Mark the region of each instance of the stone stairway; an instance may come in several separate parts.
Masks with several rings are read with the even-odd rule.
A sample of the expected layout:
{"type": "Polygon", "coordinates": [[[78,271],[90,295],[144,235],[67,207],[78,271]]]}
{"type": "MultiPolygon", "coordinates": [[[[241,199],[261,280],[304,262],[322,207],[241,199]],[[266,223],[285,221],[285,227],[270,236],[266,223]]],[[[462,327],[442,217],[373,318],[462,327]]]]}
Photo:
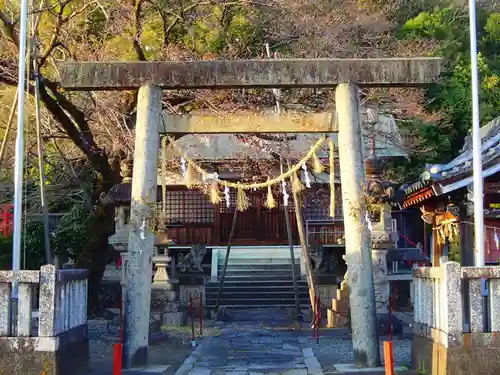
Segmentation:
{"type": "MultiPolygon", "coordinates": [[[[224,307],[226,311],[231,309],[236,310],[254,310],[272,308],[291,308],[295,307],[293,279],[289,248],[285,247],[242,247],[231,250],[220,302],[220,306],[224,307]]],[[[212,256],[212,278],[206,287],[206,304],[208,309],[213,309],[216,304],[217,294],[225,257],[225,249],[216,249],[212,256]]],[[[295,249],[295,267],[301,308],[309,308],[308,286],[305,277],[301,277],[301,264],[300,249],[295,249]]],[[[253,314],[244,314],[251,317],[253,314]]]]}

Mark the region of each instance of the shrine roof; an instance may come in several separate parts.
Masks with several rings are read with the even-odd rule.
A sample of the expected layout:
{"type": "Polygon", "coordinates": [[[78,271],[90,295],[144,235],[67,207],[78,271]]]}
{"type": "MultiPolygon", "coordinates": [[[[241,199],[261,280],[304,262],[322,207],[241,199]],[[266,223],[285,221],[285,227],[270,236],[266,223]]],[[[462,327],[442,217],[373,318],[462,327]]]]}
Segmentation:
{"type": "MultiPolygon", "coordinates": [[[[468,186],[472,184],[473,166],[472,143],[472,138],[470,134],[465,139],[464,145],[459,155],[446,164],[428,164],[421,175],[421,179],[409,185],[405,189],[405,201],[403,205],[405,208],[421,202],[433,196],[437,196],[449,193],[468,186]]],[[[500,115],[481,128],[483,178],[488,177],[500,172],[500,115]]]]}
{"type": "MultiPolygon", "coordinates": [[[[262,139],[253,135],[223,134],[189,134],[177,140],[177,145],[185,152],[188,157],[199,160],[208,160],[212,161],[236,159],[243,157],[253,159],[273,159],[270,151],[276,152],[286,158],[301,158],[321,136],[326,135],[321,133],[311,134],[299,134],[283,134],[283,136],[294,137],[290,141],[282,142],[280,133],[273,135],[274,140],[262,139]]],[[[362,108],[361,112],[366,154],[370,151],[372,138],[370,132],[375,133],[374,142],[376,155],[380,157],[407,157],[408,153],[403,145],[396,122],[393,116],[379,113],[375,115],[377,119],[373,126],[369,122],[369,117],[367,108],[362,108]]],[[[318,153],[319,158],[328,158],[328,147],[325,143],[318,153]]],[[[336,144],[337,142],[337,134],[331,134],[336,144]]]]}

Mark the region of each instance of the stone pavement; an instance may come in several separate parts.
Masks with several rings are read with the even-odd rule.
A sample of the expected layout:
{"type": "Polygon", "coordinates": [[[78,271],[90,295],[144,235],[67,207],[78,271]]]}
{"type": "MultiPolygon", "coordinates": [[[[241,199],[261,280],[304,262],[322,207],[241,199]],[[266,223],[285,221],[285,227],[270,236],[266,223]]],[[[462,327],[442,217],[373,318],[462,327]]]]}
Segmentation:
{"type": "MultiPolygon", "coordinates": [[[[320,375],[339,371],[334,365],[352,363],[354,356],[350,336],[346,330],[332,330],[323,333],[318,343],[312,339],[310,330],[295,331],[280,311],[247,311],[242,317],[242,313],[227,317],[229,322],[219,323],[220,330],[218,335],[205,338],[199,346],[177,371],[174,375],[260,375],[264,374],[275,375],[320,375]]],[[[411,340],[407,337],[403,337],[394,341],[396,363],[407,367],[410,363],[411,340]]]]}
{"type": "MultiPolygon", "coordinates": [[[[205,332],[207,336],[198,341],[198,347],[192,353],[189,328],[176,333],[171,329],[167,330],[169,337],[168,341],[152,342],[150,346],[149,360],[150,366],[146,369],[123,370],[124,375],[160,374],[165,375],[286,375],[325,375],[333,373],[339,374],[340,365],[352,363],[355,357],[349,332],[343,329],[322,330],[319,342],[313,340],[308,324],[303,324],[300,330],[295,330],[288,317],[288,311],[264,309],[229,312],[225,315],[225,321],[207,325],[205,332]]],[[[86,375],[112,375],[112,345],[117,339],[116,335],[108,335],[93,328],[91,336],[91,368],[86,375]]],[[[409,367],[411,359],[411,335],[405,334],[393,340],[395,363],[400,366],[409,367]]],[[[373,372],[350,372],[351,375],[362,374],[373,374],[373,372]]]]}
{"type": "Polygon", "coordinates": [[[311,348],[306,347],[305,342],[301,340],[301,335],[296,332],[288,330],[277,330],[248,324],[244,325],[240,323],[224,326],[219,335],[208,339],[193,354],[186,362],[184,368],[180,368],[177,375],[185,373],[189,375],[222,375],[226,374],[237,375],[277,374],[298,375],[323,375],[322,369],[311,348]]]}

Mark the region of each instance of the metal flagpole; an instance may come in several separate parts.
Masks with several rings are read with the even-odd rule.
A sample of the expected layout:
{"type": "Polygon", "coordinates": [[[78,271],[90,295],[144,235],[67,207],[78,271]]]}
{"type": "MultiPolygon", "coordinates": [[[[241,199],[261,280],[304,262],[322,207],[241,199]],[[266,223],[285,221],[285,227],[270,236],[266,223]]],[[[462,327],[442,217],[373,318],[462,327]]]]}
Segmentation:
{"type": "MultiPolygon", "coordinates": [[[[20,10],[19,52],[18,91],[18,106],[16,145],[15,152],[14,181],[14,210],[13,233],[13,243],[12,266],[13,271],[20,271],[22,220],[22,201],[24,161],[24,114],[25,92],[26,66],[27,34],[28,0],[22,0],[20,10]]],[[[17,293],[17,285],[13,288],[15,297],[17,293]]]]}
{"type": "Polygon", "coordinates": [[[470,36],[471,70],[472,102],[472,107],[473,111],[472,118],[472,140],[473,162],[474,217],[475,231],[475,266],[485,266],[484,224],[483,197],[482,155],[482,146],[480,130],[479,109],[478,69],[477,55],[476,28],[476,4],[475,0],[469,0],[470,36]]]}

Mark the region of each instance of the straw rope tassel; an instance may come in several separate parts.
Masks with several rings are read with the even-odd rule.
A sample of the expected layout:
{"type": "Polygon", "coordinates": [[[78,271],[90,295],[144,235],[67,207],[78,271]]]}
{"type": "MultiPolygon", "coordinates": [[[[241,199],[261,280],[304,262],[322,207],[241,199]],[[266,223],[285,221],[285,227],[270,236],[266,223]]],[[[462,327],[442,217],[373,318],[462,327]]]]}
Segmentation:
{"type": "Polygon", "coordinates": [[[265,204],[267,208],[271,209],[276,207],[276,202],[273,195],[271,185],[268,186],[267,199],[265,203],[265,204]]]}
{"type": "MultiPolygon", "coordinates": [[[[304,163],[308,162],[311,158],[315,157],[315,152],[320,149],[321,146],[326,139],[325,137],[321,137],[305,156],[295,165],[279,176],[269,179],[266,182],[246,184],[233,182],[217,179],[219,185],[226,187],[237,189],[241,186],[245,190],[266,188],[271,185],[282,183],[287,179],[291,179],[293,174],[299,171],[304,163]]],[[[198,174],[207,174],[202,167],[198,165],[195,161],[185,155],[181,159],[191,167],[194,173],[195,169],[198,174]]],[[[179,155],[183,155],[183,151],[179,148],[171,138],[169,138],[173,147],[179,155]]],[[[323,168],[318,158],[318,164],[317,168],[323,168]]]]}
{"type": "Polygon", "coordinates": [[[312,155],[312,168],[314,173],[317,174],[321,173],[324,171],[324,167],[316,154],[316,152],[315,151],[312,155]]]}
{"type": "Polygon", "coordinates": [[[221,196],[218,183],[216,182],[218,181],[213,180],[211,184],[210,195],[210,200],[212,204],[219,204],[221,201],[221,196]]]}
{"type": "Polygon", "coordinates": [[[249,202],[248,197],[247,197],[242,185],[240,184],[237,191],[237,199],[236,206],[237,210],[241,211],[245,211],[249,206],[249,202]]]}
{"type": "Polygon", "coordinates": [[[296,172],[294,173],[293,173],[291,178],[292,186],[292,191],[295,193],[299,193],[304,190],[304,186],[300,180],[296,172]]]}
{"type": "Polygon", "coordinates": [[[336,202],[335,191],[335,158],[334,151],[335,153],[334,143],[332,139],[328,137],[329,153],[329,160],[330,174],[329,178],[330,188],[330,217],[335,218],[336,214],[335,213],[335,206],[336,202]]]}

